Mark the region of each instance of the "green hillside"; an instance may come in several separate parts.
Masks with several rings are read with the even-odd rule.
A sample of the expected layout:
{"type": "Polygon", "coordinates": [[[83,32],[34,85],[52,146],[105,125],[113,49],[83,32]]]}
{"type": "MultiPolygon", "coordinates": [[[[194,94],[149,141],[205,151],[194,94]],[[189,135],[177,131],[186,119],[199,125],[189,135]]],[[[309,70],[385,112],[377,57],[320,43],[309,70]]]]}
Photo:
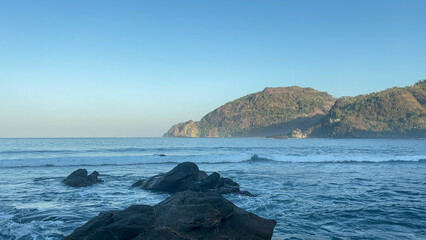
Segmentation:
{"type": "Polygon", "coordinates": [[[167,137],[256,137],[267,136],[279,133],[285,133],[298,128],[302,130],[306,130],[313,125],[318,124],[329,111],[335,100],[332,96],[325,92],[320,92],[311,88],[291,87],[285,87],[281,88],[266,88],[260,92],[254,93],[230,102],[218,108],[204,116],[201,120],[196,122],[190,121],[175,125],[163,136],[167,137]]]}
{"type": "Polygon", "coordinates": [[[320,125],[310,129],[307,133],[312,137],[350,138],[357,137],[363,138],[388,137],[426,137],[426,111],[425,107],[426,99],[426,81],[422,80],[412,86],[402,88],[396,87],[379,92],[353,97],[345,97],[338,99],[335,104],[331,109],[325,121],[320,125]]]}

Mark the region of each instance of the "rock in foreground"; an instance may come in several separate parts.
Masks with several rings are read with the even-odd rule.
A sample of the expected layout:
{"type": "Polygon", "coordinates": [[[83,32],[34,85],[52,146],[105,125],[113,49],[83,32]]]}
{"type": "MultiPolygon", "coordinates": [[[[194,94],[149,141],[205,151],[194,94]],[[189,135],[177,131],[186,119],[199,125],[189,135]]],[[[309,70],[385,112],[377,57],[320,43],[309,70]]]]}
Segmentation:
{"type": "Polygon", "coordinates": [[[246,191],[241,191],[239,184],[228,178],[222,178],[219,174],[215,172],[208,176],[205,172],[199,170],[198,166],[194,163],[190,162],[185,162],[178,165],[170,171],[166,173],[153,176],[144,181],[140,180],[136,182],[131,186],[136,187],[141,187],[142,189],[166,192],[171,193],[179,192],[187,190],[191,190],[197,192],[214,192],[222,194],[235,193],[252,196],[252,194],[246,191]]]}
{"type": "Polygon", "coordinates": [[[63,179],[64,184],[65,184],[72,187],[83,187],[90,186],[97,183],[102,182],[104,182],[100,179],[98,179],[99,173],[96,171],[92,172],[89,176],[86,169],[79,169],[71,173],[64,181],[63,179]]]}
{"type": "Polygon", "coordinates": [[[122,211],[114,211],[101,213],[81,227],[76,229],[73,233],[63,240],[90,240],[101,239],[108,240],[112,239],[116,240],[125,239],[129,240],[138,239],[167,239],[171,240],[200,239],[241,239],[250,240],[271,239],[276,222],[277,221],[265,219],[239,208],[224,198],[220,194],[212,193],[198,193],[191,191],[176,193],[176,194],[153,207],[146,205],[134,205],[122,211]]]}

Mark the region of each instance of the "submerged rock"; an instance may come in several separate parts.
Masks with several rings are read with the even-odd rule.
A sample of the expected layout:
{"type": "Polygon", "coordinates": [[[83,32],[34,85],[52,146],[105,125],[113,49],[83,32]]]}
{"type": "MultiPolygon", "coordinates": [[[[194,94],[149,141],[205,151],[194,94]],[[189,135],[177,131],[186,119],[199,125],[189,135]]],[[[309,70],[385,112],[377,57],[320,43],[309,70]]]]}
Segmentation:
{"type": "Polygon", "coordinates": [[[164,154],[154,154],[153,156],[166,157],[168,155],[164,154]]]}
{"type": "Polygon", "coordinates": [[[110,240],[163,239],[177,240],[202,239],[239,239],[252,240],[271,239],[276,222],[277,221],[265,219],[239,208],[219,194],[209,192],[207,193],[198,193],[191,191],[180,192],[152,207],[147,205],[134,205],[122,211],[114,211],[101,213],[81,227],[76,229],[72,234],[64,238],[64,240],[86,240],[99,239],[110,240]]]}
{"type": "Polygon", "coordinates": [[[79,169],[77,170],[76,170],[72,173],[65,179],[63,180],[64,184],[65,184],[72,187],[83,187],[90,186],[97,183],[102,182],[104,181],[100,179],[98,179],[99,173],[96,171],[92,172],[89,176],[86,169],[79,169]]]}
{"type": "Polygon", "coordinates": [[[142,189],[166,192],[171,193],[179,192],[187,190],[191,190],[197,192],[215,192],[223,194],[233,193],[237,193],[250,196],[254,196],[252,194],[246,191],[240,191],[240,185],[229,178],[222,178],[219,174],[215,172],[208,176],[204,171],[200,171],[195,163],[189,162],[185,162],[179,164],[169,172],[153,176],[145,180],[139,180],[132,185],[132,187],[141,187],[142,189]]]}

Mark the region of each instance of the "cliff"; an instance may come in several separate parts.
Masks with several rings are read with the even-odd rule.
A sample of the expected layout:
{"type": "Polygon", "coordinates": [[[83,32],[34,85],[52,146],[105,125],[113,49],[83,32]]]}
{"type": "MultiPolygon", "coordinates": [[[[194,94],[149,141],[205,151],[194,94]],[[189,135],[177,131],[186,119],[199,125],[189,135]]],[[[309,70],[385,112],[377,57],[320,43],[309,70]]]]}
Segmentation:
{"type": "Polygon", "coordinates": [[[194,122],[190,119],[189,121],[177,124],[171,127],[163,136],[164,137],[200,137],[199,122],[194,122]]]}

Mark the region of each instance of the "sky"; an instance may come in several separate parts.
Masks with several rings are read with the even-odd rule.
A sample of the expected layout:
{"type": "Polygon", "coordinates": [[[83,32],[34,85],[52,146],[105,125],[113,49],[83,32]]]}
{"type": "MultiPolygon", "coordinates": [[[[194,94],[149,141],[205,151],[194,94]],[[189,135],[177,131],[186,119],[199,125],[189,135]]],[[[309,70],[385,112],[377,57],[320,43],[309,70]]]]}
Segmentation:
{"type": "Polygon", "coordinates": [[[191,120],[199,120],[202,116],[227,102],[268,87],[302,86],[328,92],[336,97],[364,94],[396,86],[407,86],[426,78],[426,1],[359,0],[353,1],[281,0],[277,1],[249,0],[179,1],[139,1],[75,0],[71,1],[23,0],[19,1],[0,1],[0,137],[159,137],[175,123],[191,120]]]}

